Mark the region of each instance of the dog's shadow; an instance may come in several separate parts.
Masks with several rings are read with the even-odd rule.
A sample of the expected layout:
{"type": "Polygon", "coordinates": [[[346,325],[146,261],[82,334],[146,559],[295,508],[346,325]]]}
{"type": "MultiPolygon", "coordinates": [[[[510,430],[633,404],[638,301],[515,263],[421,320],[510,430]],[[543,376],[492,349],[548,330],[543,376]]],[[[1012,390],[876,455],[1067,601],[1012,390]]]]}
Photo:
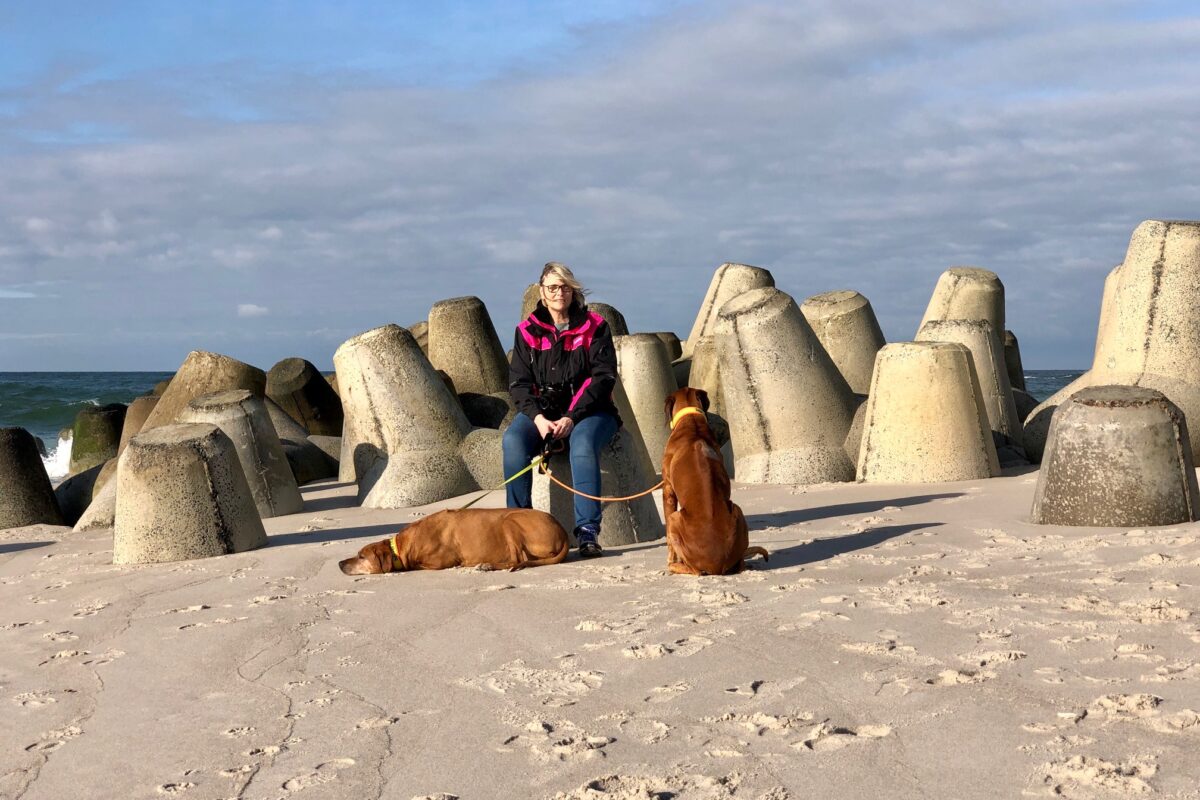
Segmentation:
{"type": "Polygon", "coordinates": [[[901,507],[930,502],[937,500],[961,497],[963,492],[952,493],[932,494],[831,505],[773,513],[746,515],[747,524],[751,532],[767,527],[782,527],[810,521],[877,512],[889,507],[901,507]]]}
{"type": "Polygon", "coordinates": [[[876,527],[862,532],[817,539],[811,542],[771,551],[769,563],[764,564],[754,561],[755,569],[766,570],[804,565],[828,560],[843,554],[876,546],[891,539],[916,531],[940,526],[944,524],[939,522],[927,522],[876,527]]]}

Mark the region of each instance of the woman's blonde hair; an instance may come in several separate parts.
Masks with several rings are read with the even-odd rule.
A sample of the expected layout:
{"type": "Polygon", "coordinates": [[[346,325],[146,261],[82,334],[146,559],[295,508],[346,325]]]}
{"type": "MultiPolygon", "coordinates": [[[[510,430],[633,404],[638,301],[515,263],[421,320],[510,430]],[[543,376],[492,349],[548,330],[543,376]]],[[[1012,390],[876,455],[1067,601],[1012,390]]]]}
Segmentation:
{"type": "Polygon", "coordinates": [[[571,269],[564,264],[552,261],[545,264],[539,279],[539,284],[544,286],[547,276],[552,276],[558,278],[564,284],[572,287],[572,304],[582,308],[585,304],[585,297],[589,293],[575,277],[571,269]]]}

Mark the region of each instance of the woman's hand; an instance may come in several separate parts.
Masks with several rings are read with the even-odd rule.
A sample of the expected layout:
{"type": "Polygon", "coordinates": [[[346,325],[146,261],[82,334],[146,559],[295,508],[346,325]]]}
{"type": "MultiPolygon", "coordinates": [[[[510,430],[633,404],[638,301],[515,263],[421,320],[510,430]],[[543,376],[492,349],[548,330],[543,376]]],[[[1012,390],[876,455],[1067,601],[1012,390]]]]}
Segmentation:
{"type": "Polygon", "coordinates": [[[543,414],[538,414],[534,419],[534,424],[538,431],[539,435],[543,440],[548,436],[553,434],[557,439],[556,423],[548,420],[543,414]]]}
{"type": "Polygon", "coordinates": [[[574,426],[573,420],[569,417],[564,416],[557,421],[550,424],[555,427],[555,439],[563,439],[568,437],[572,431],[574,426]]]}

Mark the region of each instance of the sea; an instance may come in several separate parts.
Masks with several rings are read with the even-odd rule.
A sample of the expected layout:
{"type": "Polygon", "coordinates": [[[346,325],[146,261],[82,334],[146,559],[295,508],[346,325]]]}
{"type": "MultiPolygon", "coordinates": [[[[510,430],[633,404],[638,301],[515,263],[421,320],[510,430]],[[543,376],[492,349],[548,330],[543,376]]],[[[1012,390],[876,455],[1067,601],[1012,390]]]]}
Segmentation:
{"type": "MultiPolygon", "coordinates": [[[[23,427],[43,442],[46,453],[43,457],[49,476],[56,480],[68,474],[71,444],[69,431],[78,412],[87,407],[118,403],[129,403],[138,396],[149,393],[156,384],[171,377],[171,372],[0,372],[0,427],[23,427]]],[[[1047,398],[1082,374],[1081,370],[1026,370],[1025,378],[1028,392],[1041,400],[1047,398]]]]}

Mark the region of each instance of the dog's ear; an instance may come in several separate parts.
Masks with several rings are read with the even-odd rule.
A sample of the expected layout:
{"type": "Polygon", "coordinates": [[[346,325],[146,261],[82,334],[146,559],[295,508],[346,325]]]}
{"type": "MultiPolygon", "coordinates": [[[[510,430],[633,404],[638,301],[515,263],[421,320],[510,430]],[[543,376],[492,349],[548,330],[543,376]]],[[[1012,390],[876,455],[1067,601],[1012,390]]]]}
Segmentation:
{"type": "Polygon", "coordinates": [[[675,394],[674,392],[666,396],[665,405],[665,415],[668,425],[673,417],[673,415],[675,400],[675,394]]]}
{"type": "Polygon", "coordinates": [[[696,395],[700,402],[702,410],[706,412],[710,409],[710,403],[707,391],[700,389],[695,390],[696,395]]]}

